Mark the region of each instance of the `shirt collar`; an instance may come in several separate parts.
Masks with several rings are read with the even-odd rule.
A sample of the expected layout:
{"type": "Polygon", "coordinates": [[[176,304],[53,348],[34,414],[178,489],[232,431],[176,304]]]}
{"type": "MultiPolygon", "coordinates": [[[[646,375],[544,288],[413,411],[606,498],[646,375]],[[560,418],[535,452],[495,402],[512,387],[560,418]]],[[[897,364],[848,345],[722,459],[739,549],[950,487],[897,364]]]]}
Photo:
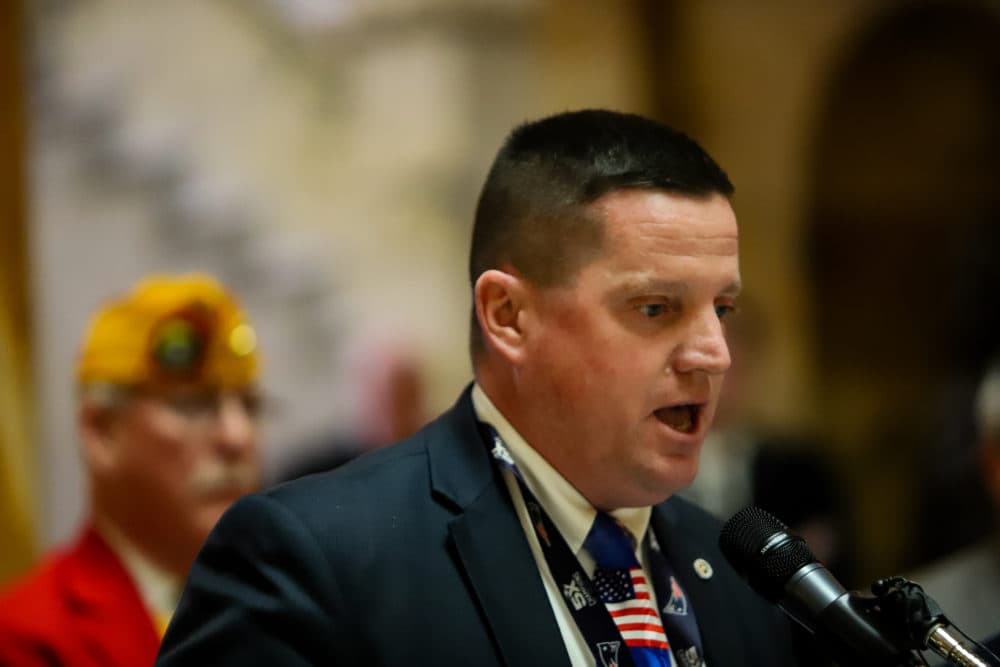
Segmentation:
{"type": "Polygon", "coordinates": [[[120,560],[135,584],[145,605],[156,618],[169,618],[173,613],[179,600],[182,585],[182,581],[159,567],[144,555],[116,528],[103,521],[103,525],[95,526],[101,536],[120,560]]]}
{"type": "MultiPolygon", "coordinates": [[[[578,554],[596,516],[596,510],[577,489],[573,486],[541,455],[522,437],[493,403],[477,382],[472,389],[473,406],[479,420],[492,426],[499,434],[516,464],[527,486],[544,508],[574,554],[578,554]]],[[[651,513],[651,507],[621,508],[609,513],[625,526],[636,538],[636,554],[638,558],[642,541],[649,524],[651,513]]]]}

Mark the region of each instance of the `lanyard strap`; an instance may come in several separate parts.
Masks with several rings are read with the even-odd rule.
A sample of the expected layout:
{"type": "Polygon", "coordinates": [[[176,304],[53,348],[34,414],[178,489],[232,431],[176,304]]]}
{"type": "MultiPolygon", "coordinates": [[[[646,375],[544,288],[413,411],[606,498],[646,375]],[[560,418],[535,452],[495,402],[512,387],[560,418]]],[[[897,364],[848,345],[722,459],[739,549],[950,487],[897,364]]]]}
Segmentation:
{"type": "Polygon", "coordinates": [[[662,551],[651,530],[647,531],[646,549],[649,559],[651,577],[660,607],[660,616],[665,633],[670,641],[675,660],[683,667],[704,667],[704,652],[694,610],[690,604],[669,560],[662,551]]]}
{"type": "Polygon", "coordinates": [[[493,443],[492,456],[503,467],[512,472],[519,485],[532,525],[551,573],[570,613],[584,637],[598,667],[636,667],[618,628],[594,589],[592,582],[556,527],[535,497],[528,488],[500,436],[490,424],[484,424],[493,443]]]}

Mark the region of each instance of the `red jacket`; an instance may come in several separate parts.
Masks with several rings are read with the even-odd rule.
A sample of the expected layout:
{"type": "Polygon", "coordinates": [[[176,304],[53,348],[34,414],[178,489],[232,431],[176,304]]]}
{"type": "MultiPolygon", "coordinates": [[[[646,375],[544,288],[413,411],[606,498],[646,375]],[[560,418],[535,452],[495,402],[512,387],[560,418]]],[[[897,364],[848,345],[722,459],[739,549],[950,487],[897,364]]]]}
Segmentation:
{"type": "Polygon", "coordinates": [[[134,583],[118,558],[92,528],[87,528],[74,545],[49,557],[12,586],[0,594],[0,667],[145,667],[153,664],[161,639],[134,583]]]}

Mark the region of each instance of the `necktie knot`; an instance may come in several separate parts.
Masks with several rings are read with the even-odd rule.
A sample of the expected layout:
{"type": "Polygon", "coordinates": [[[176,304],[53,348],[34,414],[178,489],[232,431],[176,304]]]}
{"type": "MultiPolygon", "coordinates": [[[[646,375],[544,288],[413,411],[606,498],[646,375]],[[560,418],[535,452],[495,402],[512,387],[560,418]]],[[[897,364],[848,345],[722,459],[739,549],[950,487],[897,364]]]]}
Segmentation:
{"type": "Polygon", "coordinates": [[[598,568],[609,570],[624,570],[639,566],[634,553],[634,538],[629,531],[609,515],[603,512],[598,512],[591,528],[584,542],[584,546],[594,559],[598,568]]]}

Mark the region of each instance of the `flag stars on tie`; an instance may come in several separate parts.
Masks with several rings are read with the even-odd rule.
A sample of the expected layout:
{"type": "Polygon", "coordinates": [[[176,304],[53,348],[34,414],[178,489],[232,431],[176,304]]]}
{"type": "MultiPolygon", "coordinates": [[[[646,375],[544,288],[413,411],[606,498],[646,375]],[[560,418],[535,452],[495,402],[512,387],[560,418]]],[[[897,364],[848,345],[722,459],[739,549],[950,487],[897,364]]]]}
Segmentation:
{"type": "Polygon", "coordinates": [[[631,571],[627,570],[612,570],[600,569],[595,572],[594,580],[601,602],[612,603],[622,602],[635,597],[631,571]]]}

